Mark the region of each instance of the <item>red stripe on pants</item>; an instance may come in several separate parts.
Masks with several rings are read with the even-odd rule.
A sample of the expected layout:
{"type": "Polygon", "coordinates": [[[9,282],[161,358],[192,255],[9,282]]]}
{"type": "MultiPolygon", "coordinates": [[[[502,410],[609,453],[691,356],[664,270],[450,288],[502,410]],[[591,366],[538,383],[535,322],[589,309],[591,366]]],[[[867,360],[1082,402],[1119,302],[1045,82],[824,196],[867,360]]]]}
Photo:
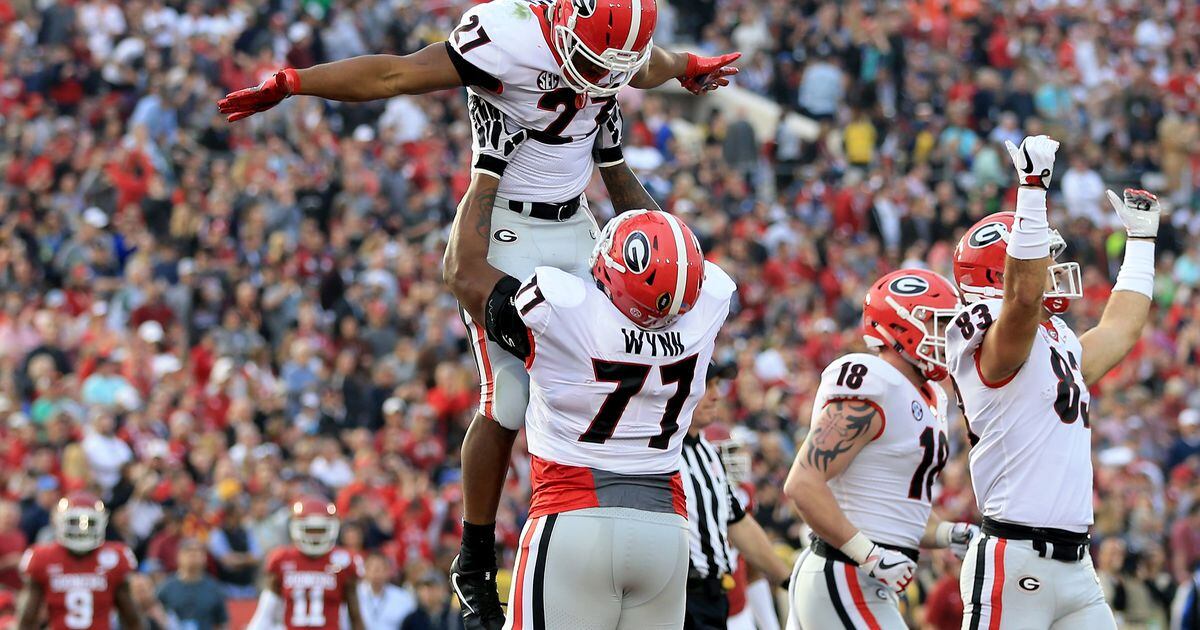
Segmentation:
{"type": "Polygon", "coordinates": [[[1004,552],[1006,545],[1006,540],[998,537],[994,550],[994,561],[993,584],[991,594],[991,615],[989,623],[989,630],[998,630],[1000,627],[1002,607],[1002,591],[1005,578],[1004,571],[1004,552]]]}
{"type": "Polygon", "coordinates": [[[483,405],[482,413],[487,418],[494,419],[493,411],[494,393],[495,384],[488,354],[486,335],[481,326],[472,321],[469,325],[473,330],[479,350],[480,361],[484,369],[484,373],[479,376],[483,381],[482,401],[483,405]]]}
{"type": "Polygon", "coordinates": [[[538,525],[538,519],[530,519],[527,525],[527,529],[522,539],[520,546],[521,558],[517,568],[516,577],[516,588],[514,594],[514,601],[509,603],[513,611],[513,630],[522,630],[522,624],[524,593],[524,577],[530,551],[532,536],[538,525]]]}
{"type": "Polygon", "coordinates": [[[850,564],[843,564],[846,580],[853,600],[858,611],[865,621],[870,630],[881,630],[881,627],[869,609],[866,603],[858,580],[857,567],[850,564]]]}

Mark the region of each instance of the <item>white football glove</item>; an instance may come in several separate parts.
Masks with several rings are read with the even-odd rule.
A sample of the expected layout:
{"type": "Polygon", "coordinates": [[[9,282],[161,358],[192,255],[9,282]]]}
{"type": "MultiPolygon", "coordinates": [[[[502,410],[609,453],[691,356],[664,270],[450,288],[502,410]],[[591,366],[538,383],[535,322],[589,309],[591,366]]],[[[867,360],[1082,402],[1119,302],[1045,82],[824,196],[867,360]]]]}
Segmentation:
{"type": "Polygon", "coordinates": [[[527,138],[528,130],[521,128],[514,132],[509,132],[505,123],[505,116],[499,109],[474,93],[468,92],[468,111],[472,130],[473,172],[483,172],[500,180],[510,159],[520,145],[527,138]]]}
{"type": "Polygon", "coordinates": [[[975,536],[979,535],[981,530],[977,525],[967,522],[940,522],[936,530],[936,544],[942,548],[949,548],[959,560],[966,556],[968,546],[975,536]]]}
{"type": "Polygon", "coordinates": [[[1156,196],[1144,190],[1125,188],[1123,201],[1112,190],[1107,190],[1107,197],[1126,228],[1129,237],[1153,238],[1157,236],[1161,213],[1161,207],[1156,196]]]}
{"type": "Polygon", "coordinates": [[[897,593],[903,592],[911,581],[917,564],[903,553],[874,545],[865,562],[859,566],[871,576],[878,580],[897,593]]]}
{"type": "Polygon", "coordinates": [[[618,103],[613,100],[604,119],[600,121],[593,150],[593,156],[597,166],[603,168],[618,165],[624,161],[621,145],[623,141],[623,117],[618,103]]]}
{"type": "Polygon", "coordinates": [[[1048,188],[1052,175],[1056,152],[1059,146],[1058,142],[1045,135],[1025,137],[1019,148],[1010,141],[1006,140],[1005,145],[1017,171],[1020,185],[1037,188],[1044,190],[1048,188]]]}

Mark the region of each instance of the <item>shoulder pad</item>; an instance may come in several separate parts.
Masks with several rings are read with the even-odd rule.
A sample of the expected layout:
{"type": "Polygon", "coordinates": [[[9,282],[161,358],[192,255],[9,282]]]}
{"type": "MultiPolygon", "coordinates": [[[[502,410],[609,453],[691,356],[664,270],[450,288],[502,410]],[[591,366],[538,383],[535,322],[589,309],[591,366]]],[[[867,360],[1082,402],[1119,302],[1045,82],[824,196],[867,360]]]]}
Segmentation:
{"type": "Polygon", "coordinates": [[[983,332],[998,320],[1003,302],[1002,299],[988,299],[961,307],[947,330],[947,363],[951,373],[957,372],[960,361],[963,357],[971,355],[980,344],[984,336],[983,332]]]}
{"type": "Polygon", "coordinates": [[[729,300],[737,289],[736,283],[721,267],[716,264],[709,261],[705,261],[704,266],[705,277],[702,292],[716,299],[723,300],[729,300]]]}
{"type": "Polygon", "coordinates": [[[535,268],[534,277],[538,287],[546,301],[556,308],[571,308],[579,305],[583,302],[586,295],[584,279],[557,268],[545,266],[535,268]]]}
{"type": "Polygon", "coordinates": [[[457,26],[448,38],[451,47],[478,69],[503,81],[517,59],[515,47],[529,45],[528,39],[519,30],[526,21],[541,32],[535,16],[527,3],[514,0],[494,0],[477,4],[464,13],[457,26]]]}
{"type": "Polygon", "coordinates": [[[881,400],[890,389],[902,384],[903,376],[892,366],[876,355],[864,353],[852,353],[833,361],[823,372],[821,377],[820,392],[823,399],[844,398],[875,400],[881,400]]]}

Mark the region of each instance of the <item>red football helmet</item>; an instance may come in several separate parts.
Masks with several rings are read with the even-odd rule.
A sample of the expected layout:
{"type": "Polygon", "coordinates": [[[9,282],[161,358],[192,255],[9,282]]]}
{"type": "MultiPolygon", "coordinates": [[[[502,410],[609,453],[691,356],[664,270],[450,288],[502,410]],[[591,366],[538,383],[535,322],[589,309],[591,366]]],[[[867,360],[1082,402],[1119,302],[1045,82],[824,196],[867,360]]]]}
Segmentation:
{"type": "Polygon", "coordinates": [[[565,82],[577,92],[585,92],[595,96],[610,96],[617,93],[649,58],[657,16],[656,0],[555,0],[550,12],[553,45],[560,62],[565,82]],[[607,77],[606,83],[599,82],[607,77]]]}
{"type": "MultiPolygon", "coordinates": [[[[957,245],[954,254],[953,273],[964,302],[971,303],[984,299],[1003,298],[1003,282],[1007,243],[1015,218],[1014,212],[999,212],[986,217],[970,228],[957,245]]],[[[1047,310],[1056,314],[1065,312],[1069,306],[1070,300],[1082,298],[1082,283],[1080,267],[1074,262],[1050,264],[1048,271],[1048,288],[1044,294],[1044,305],[1047,310]]],[[[1050,258],[1056,261],[1066,248],[1065,242],[1057,230],[1050,229],[1050,258]]]]}
{"type": "Polygon", "coordinates": [[[704,278],[704,259],[697,238],[681,220],[665,212],[641,210],[620,214],[606,224],[592,253],[590,263],[593,277],[615,306],[634,323],[643,329],[659,329],[669,326],[691,309],[699,297],[704,278]]]}
{"type": "Polygon", "coordinates": [[[53,523],[55,538],[58,543],[70,551],[82,554],[99,548],[104,542],[108,515],[103,504],[96,496],[86,492],[75,492],[59,500],[53,516],[53,523]]]}
{"type": "Polygon", "coordinates": [[[340,521],[334,504],[321,498],[309,496],[301,498],[293,502],[289,524],[289,534],[292,541],[301,552],[310,556],[320,556],[332,550],[337,541],[340,529],[340,521]]]}
{"type": "Polygon", "coordinates": [[[924,269],[901,269],[882,276],[869,290],[864,301],[863,316],[863,337],[868,345],[874,347],[889,346],[918,368],[928,380],[942,380],[948,375],[946,357],[946,330],[959,308],[959,299],[952,283],[939,274],[924,269]]]}

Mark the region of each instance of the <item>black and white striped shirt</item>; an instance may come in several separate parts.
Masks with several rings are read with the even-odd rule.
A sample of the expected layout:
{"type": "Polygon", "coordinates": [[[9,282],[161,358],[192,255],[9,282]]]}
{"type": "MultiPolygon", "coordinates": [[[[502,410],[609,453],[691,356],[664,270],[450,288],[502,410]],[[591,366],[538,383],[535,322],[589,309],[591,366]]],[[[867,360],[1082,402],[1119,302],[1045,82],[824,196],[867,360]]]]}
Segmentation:
{"type": "Polygon", "coordinates": [[[743,508],[732,492],[722,463],[716,448],[702,437],[689,435],[683,440],[683,484],[686,496],[690,535],[691,577],[716,577],[733,572],[737,557],[731,549],[728,540],[728,526],[741,520],[745,515],[743,508]]]}

